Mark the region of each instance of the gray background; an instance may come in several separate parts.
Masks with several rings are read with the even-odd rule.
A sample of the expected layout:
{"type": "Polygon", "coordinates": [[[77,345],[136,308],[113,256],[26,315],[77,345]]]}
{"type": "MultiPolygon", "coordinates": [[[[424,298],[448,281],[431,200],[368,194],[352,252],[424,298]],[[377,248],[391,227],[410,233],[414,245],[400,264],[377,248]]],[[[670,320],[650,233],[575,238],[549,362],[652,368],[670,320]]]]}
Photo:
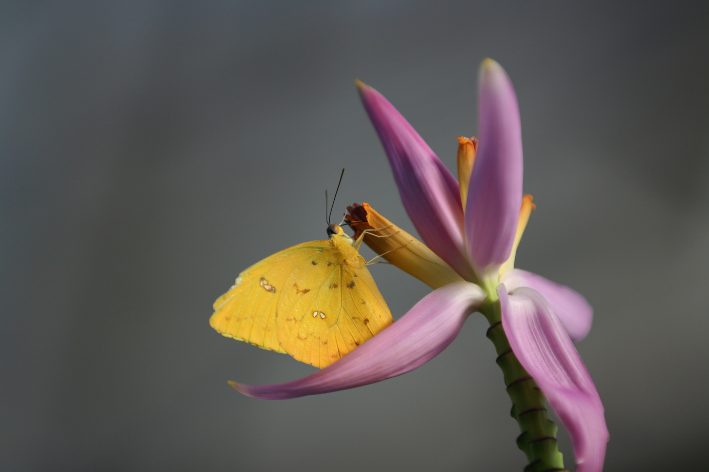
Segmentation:
{"type": "MultiPolygon", "coordinates": [[[[225,382],[273,383],[298,378],[314,370],[289,358],[222,337],[208,326],[212,303],[245,267],[279,250],[304,241],[325,238],[323,190],[335,187],[341,167],[348,168],[335,209],[364,200],[404,228],[411,230],[380,145],[358,99],[353,80],[359,78],[382,92],[397,106],[451,169],[455,169],[456,137],[477,132],[477,68],[489,55],[506,67],[519,95],[525,147],[525,189],[538,203],[518,253],[517,265],[576,288],[595,306],[596,319],[591,335],[578,346],[604,400],[611,435],[605,471],[691,469],[706,464],[708,295],[706,269],[709,258],[709,14],[697,4],[611,2],[590,4],[555,2],[420,3],[375,1],[362,3],[248,2],[1,3],[0,21],[0,469],[18,471],[277,470],[340,471],[521,470],[525,462],[514,441],[518,433],[482,317],[474,314],[452,346],[429,364],[403,377],[345,392],[281,402],[258,401],[237,394],[225,382]]],[[[391,266],[377,265],[372,272],[397,318],[430,290],[391,266]]],[[[569,438],[562,432],[562,447],[572,468],[569,438]]]]}

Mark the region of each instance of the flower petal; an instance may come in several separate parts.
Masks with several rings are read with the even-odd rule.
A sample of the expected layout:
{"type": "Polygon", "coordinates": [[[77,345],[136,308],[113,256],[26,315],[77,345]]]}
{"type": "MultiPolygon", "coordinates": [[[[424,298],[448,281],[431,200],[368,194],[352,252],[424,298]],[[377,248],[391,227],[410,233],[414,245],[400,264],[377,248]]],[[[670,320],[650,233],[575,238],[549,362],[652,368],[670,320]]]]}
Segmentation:
{"type": "Polygon", "coordinates": [[[358,82],[359,91],[366,110],[380,138],[392,169],[405,209],[424,242],[437,254],[466,279],[470,279],[473,274],[467,259],[463,234],[464,218],[458,182],[404,117],[378,92],[365,84],[358,82]]]}
{"type": "Polygon", "coordinates": [[[491,59],[486,59],[481,66],[479,93],[480,108],[479,129],[479,145],[469,187],[465,218],[465,225],[468,252],[477,276],[482,279],[497,277],[497,270],[509,257],[515,237],[522,199],[522,185],[523,163],[520,119],[516,95],[509,78],[501,66],[491,59]]]}
{"type": "Polygon", "coordinates": [[[604,416],[604,409],[595,386],[587,370],[558,318],[549,304],[538,292],[529,288],[518,288],[509,296],[504,284],[500,284],[497,291],[500,299],[503,326],[513,351],[522,365],[535,380],[569,432],[573,443],[578,467],[576,472],[602,472],[606,447],[609,436],[604,416]]]}
{"type": "Polygon", "coordinates": [[[357,240],[365,230],[377,230],[373,232],[365,233],[363,239],[365,243],[385,260],[425,283],[434,289],[453,283],[463,281],[459,274],[425,245],[408,233],[395,225],[377,212],[367,202],[360,206],[356,203],[347,207],[348,213],[347,218],[356,232],[353,239],[357,240]]]}
{"type": "Polygon", "coordinates": [[[405,315],[389,327],[340,360],[317,372],[301,379],[276,385],[255,386],[229,382],[233,387],[245,395],[265,399],[287,399],[347,389],[374,383],[409,372],[423,365],[444,350],[458,334],[468,316],[475,310],[486,297],[479,287],[466,281],[445,286],[429,294],[420,301],[405,315]]]}
{"type": "Polygon", "coordinates": [[[568,287],[556,283],[536,274],[518,269],[514,269],[505,273],[501,279],[509,291],[522,287],[529,287],[539,292],[550,304],[561,321],[569,336],[574,341],[579,341],[587,336],[591,328],[593,317],[593,309],[581,294],[568,287]]]}

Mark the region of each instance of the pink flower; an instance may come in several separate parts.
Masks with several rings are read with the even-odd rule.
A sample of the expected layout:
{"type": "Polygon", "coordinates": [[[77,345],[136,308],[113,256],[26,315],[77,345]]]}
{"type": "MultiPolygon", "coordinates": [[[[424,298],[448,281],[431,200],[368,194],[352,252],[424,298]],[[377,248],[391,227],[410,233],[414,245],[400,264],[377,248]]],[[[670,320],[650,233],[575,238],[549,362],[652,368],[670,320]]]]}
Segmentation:
{"type": "MultiPolygon", "coordinates": [[[[580,294],[542,277],[513,267],[516,250],[533,205],[529,196],[523,197],[522,188],[523,163],[520,119],[516,95],[508,76],[499,64],[487,58],[482,64],[480,75],[480,140],[460,139],[458,158],[459,179],[455,178],[411,126],[383,96],[368,86],[358,83],[364,105],[384,146],[405,208],[425,244],[391,226],[381,234],[397,235],[390,238],[377,238],[380,245],[370,244],[379,254],[400,247],[384,258],[437,289],[420,301],[400,320],[341,360],[303,379],[276,385],[256,386],[232,383],[239,392],[258,398],[285,399],[351,388],[376,382],[411,371],[431,359],[448,346],[457,335],[468,316],[474,311],[497,312],[514,355],[541,389],[569,431],[572,439],[579,471],[602,471],[608,435],[602,403],[592,380],[572,343],[588,335],[592,320],[592,309],[580,294]]],[[[366,205],[358,209],[368,218],[383,218],[366,205]]]]}

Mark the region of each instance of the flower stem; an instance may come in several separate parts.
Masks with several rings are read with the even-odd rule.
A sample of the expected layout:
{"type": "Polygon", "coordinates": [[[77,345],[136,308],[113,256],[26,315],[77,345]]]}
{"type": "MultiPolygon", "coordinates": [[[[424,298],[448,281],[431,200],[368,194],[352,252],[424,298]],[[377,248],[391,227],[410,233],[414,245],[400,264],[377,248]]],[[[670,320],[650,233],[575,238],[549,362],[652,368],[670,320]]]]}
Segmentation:
{"type": "Polygon", "coordinates": [[[558,426],[549,419],[544,395],[534,380],[522,366],[512,350],[502,325],[499,301],[484,305],[480,310],[490,323],[490,327],[487,332],[487,337],[493,342],[498,356],[496,362],[503,372],[507,392],[512,401],[511,416],[518,422],[521,432],[517,439],[517,445],[527,456],[529,463],[525,468],[524,472],[539,472],[566,471],[563,464],[563,455],[559,452],[556,436],[558,426]]]}

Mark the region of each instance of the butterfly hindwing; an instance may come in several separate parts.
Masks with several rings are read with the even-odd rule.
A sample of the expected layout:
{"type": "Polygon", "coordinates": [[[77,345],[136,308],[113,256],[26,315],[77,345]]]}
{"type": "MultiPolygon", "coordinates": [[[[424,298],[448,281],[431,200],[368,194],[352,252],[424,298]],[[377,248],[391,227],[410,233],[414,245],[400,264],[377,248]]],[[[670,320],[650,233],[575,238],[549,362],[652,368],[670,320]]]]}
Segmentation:
{"type": "Polygon", "coordinates": [[[276,318],[278,339],[282,348],[297,360],[322,368],[340,359],[392,323],[391,314],[361,258],[351,245],[346,252],[334,247],[314,256],[309,265],[299,266],[286,284],[285,293],[279,304],[276,318]]]}
{"type": "Polygon", "coordinates": [[[336,318],[337,314],[336,310],[330,307],[329,302],[334,294],[325,287],[339,274],[339,266],[328,259],[328,255],[332,253],[331,248],[315,255],[295,270],[285,285],[284,297],[279,305],[276,318],[278,338],[282,348],[289,354],[298,360],[318,366],[320,362],[313,362],[311,353],[315,350],[319,351],[321,345],[327,348],[329,327],[336,318]]]}
{"type": "Polygon", "coordinates": [[[353,319],[363,331],[366,328],[373,336],[390,325],[393,321],[388,306],[379,291],[370,273],[366,267],[356,270],[346,265],[343,272],[344,276],[343,305],[346,311],[350,312],[353,319]]]}

